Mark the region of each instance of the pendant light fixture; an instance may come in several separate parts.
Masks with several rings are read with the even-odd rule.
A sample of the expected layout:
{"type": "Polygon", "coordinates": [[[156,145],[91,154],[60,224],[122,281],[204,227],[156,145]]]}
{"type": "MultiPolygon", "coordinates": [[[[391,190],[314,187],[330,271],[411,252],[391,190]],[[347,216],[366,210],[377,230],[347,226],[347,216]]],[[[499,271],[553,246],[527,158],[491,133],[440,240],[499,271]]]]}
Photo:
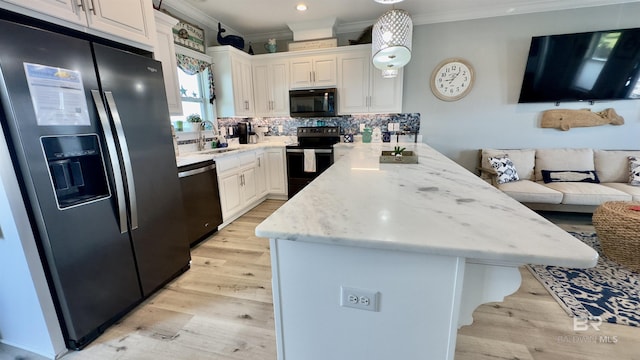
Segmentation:
{"type": "MultiPolygon", "coordinates": [[[[388,77],[393,77],[397,74],[397,70],[407,64],[411,60],[412,38],[412,33],[413,23],[407,11],[398,9],[391,9],[378,18],[372,29],[372,60],[375,67],[381,70],[395,70],[391,71],[383,72],[383,76],[388,77]]],[[[376,2],[385,3],[390,3],[395,0],[375,0],[376,2]]]]}

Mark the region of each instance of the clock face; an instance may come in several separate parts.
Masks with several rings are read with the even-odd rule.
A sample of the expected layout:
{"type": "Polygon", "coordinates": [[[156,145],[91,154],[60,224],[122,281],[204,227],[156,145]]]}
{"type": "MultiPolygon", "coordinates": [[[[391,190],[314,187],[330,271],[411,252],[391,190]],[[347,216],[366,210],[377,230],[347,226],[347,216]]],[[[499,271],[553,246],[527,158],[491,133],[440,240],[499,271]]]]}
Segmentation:
{"type": "Polygon", "coordinates": [[[453,101],[458,100],[467,95],[473,86],[474,78],[474,74],[473,69],[469,63],[461,59],[447,59],[439,64],[434,70],[431,77],[431,88],[434,95],[440,99],[447,101],[453,101]]]}

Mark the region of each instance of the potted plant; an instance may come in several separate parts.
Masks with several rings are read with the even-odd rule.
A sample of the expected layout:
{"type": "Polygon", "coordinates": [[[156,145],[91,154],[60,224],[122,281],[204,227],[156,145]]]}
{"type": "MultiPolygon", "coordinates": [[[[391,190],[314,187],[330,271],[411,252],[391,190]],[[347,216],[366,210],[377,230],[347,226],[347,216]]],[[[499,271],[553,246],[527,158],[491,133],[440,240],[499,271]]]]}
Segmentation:
{"type": "Polygon", "coordinates": [[[396,156],[396,157],[400,157],[402,156],[404,151],[407,148],[402,147],[402,148],[399,146],[395,146],[392,154],[396,156]]]}
{"type": "Polygon", "coordinates": [[[186,116],[188,117],[185,119],[189,122],[194,123],[198,123],[202,122],[202,119],[200,115],[196,113],[186,116]]]}

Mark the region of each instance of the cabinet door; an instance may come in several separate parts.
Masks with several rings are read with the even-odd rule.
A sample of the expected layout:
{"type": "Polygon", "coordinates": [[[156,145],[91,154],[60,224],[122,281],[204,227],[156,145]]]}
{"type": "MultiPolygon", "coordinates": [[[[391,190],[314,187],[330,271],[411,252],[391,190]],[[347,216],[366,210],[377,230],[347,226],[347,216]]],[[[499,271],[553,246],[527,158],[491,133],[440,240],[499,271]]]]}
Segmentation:
{"type": "Polygon", "coordinates": [[[171,115],[182,115],[183,111],[182,107],[182,103],[179,90],[179,84],[174,42],[172,28],[179,21],[159,11],[155,11],[157,42],[154,52],[155,59],[162,62],[162,67],[169,110],[171,115]]]}
{"type": "Polygon", "coordinates": [[[223,217],[223,220],[226,221],[238,212],[243,204],[241,198],[240,176],[236,173],[231,173],[229,174],[225,174],[219,177],[219,184],[221,205],[223,217]]]}
{"type": "Polygon", "coordinates": [[[88,27],[115,35],[130,40],[149,45],[152,45],[150,29],[153,29],[152,24],[148,23],[154,19],[149,19],[152,15],[152,7],[149,0],[84,0],[88,19],[88,27]]]}
{"type": "Polygon", "coordinates": [[[403,83],[403,69],[400,69],[396,78],[383,78],[380,70],[371,65],[370,86],[369,112],[386,113],[402,113],[403,83]]]}
{"type": "Polygon", "coordinates": [[[339,114],[348,114],[359,113],[368,111],[369,89],[369,57],[364,54],[350,54],[339,57],[338,85],[339,87],[339,106],[338,108],[339,114]]]}
{"type": "Polygon", "coordinates": [[[9,3],[47,15],[74,23],[87,26],[87,20],[80,4],[79,0],[27,0],[29,1],[21,0],[3,0],[3,2],[9,3]]]}
{"type": "Polygon", "coordinates": [[[246,104],[246,111],[240,114],[244,116],[253,116],[255,112],[254,110],[253,91],[253,87],[252,72],[251,63],[247,61],[243,61],[241,64],[242,73],[241,77],[242,95],[243,100],[246,104]]]}
{"type": "Polygon", "coordinates": [[[240,116],[254,116],[253,89],[252,71],[250,62],[240,58],[239,56],[231,56],[232,66],[232,74],[235,115],[240,116]]]}
{"type": "Polygon", "coordinates": [[[268,191],[267,184],[267,176],[266,174],[267,164],[265,161],[265,153],[257,153],[256,156],[255,179],[256,183],[256,189],[257,197],[260,198],[266,195],[268,191]]]}
{"type": "Polygon", "coordinates": [[[267,174],[268,192],[277,195],[287,195],[286,186],[286,173],[284,155],[284,149],[268,149],[266,153],[267,174]]]}
{"type": "Polygon", "coordinates": [[[311,87],[313,83],[312,82],[313,60],[311,57],[305,57],[303,58],[295,58],[290,61],[290,88],[292,89],[296,88],[311,87]]]}
{"type": "Polygon", "coordinates": [[[253,79],[254,101],[256,116],[267,116],[271,115],[271,110],[272,98],[271,94],[272,90],[270,85],[269,76],[269,67],[267,63],[253,65],[253,79]]]}
{"type": "Polygon", "coordinates": [[[242,184],[243,206],[250,203],[254,202],[257,198],[256,176],[255,167],[246,169],[241,172],[242,180],[242,184]]]}
{"type": "Polygon", "coordinates": [[[244,98],[243,89],[242,91],[243,81],[242,79],[243,75],[243,68],[241,62],[237,61],[235,57],[232,57],[232,70],[233,92],[234,106],[236,115],[242,115],[248,111],[248,102],[244,98]]]}
{"type": "Polygon", "coordinates": [[[313,85],[319,87],[327,87],[336,86],[337,82],[336,67],[336,56],[319,56],[313,58],[313,85]]]}
{"type": "Polygon", "coordinates": [[[289,64],[285,61],[271,64],[269,73],[269,77],[271,90],[271,116],[289,116],[290,111],[289,106],[289,82],[288,78],[289,68],[289,64]]]}

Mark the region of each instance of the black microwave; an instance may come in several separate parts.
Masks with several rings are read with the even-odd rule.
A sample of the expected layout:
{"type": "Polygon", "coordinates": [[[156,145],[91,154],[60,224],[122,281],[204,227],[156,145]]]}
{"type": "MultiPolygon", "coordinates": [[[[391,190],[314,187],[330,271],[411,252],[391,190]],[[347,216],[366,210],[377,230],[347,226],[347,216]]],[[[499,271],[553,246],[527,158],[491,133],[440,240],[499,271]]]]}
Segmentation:
{"type": "Polygon", "coordinates": [[[289,94],[290,114],[291,117],[331,117],[336,116],[336,88],[325,88],[321,89],[290,90],[289,94]]]}

